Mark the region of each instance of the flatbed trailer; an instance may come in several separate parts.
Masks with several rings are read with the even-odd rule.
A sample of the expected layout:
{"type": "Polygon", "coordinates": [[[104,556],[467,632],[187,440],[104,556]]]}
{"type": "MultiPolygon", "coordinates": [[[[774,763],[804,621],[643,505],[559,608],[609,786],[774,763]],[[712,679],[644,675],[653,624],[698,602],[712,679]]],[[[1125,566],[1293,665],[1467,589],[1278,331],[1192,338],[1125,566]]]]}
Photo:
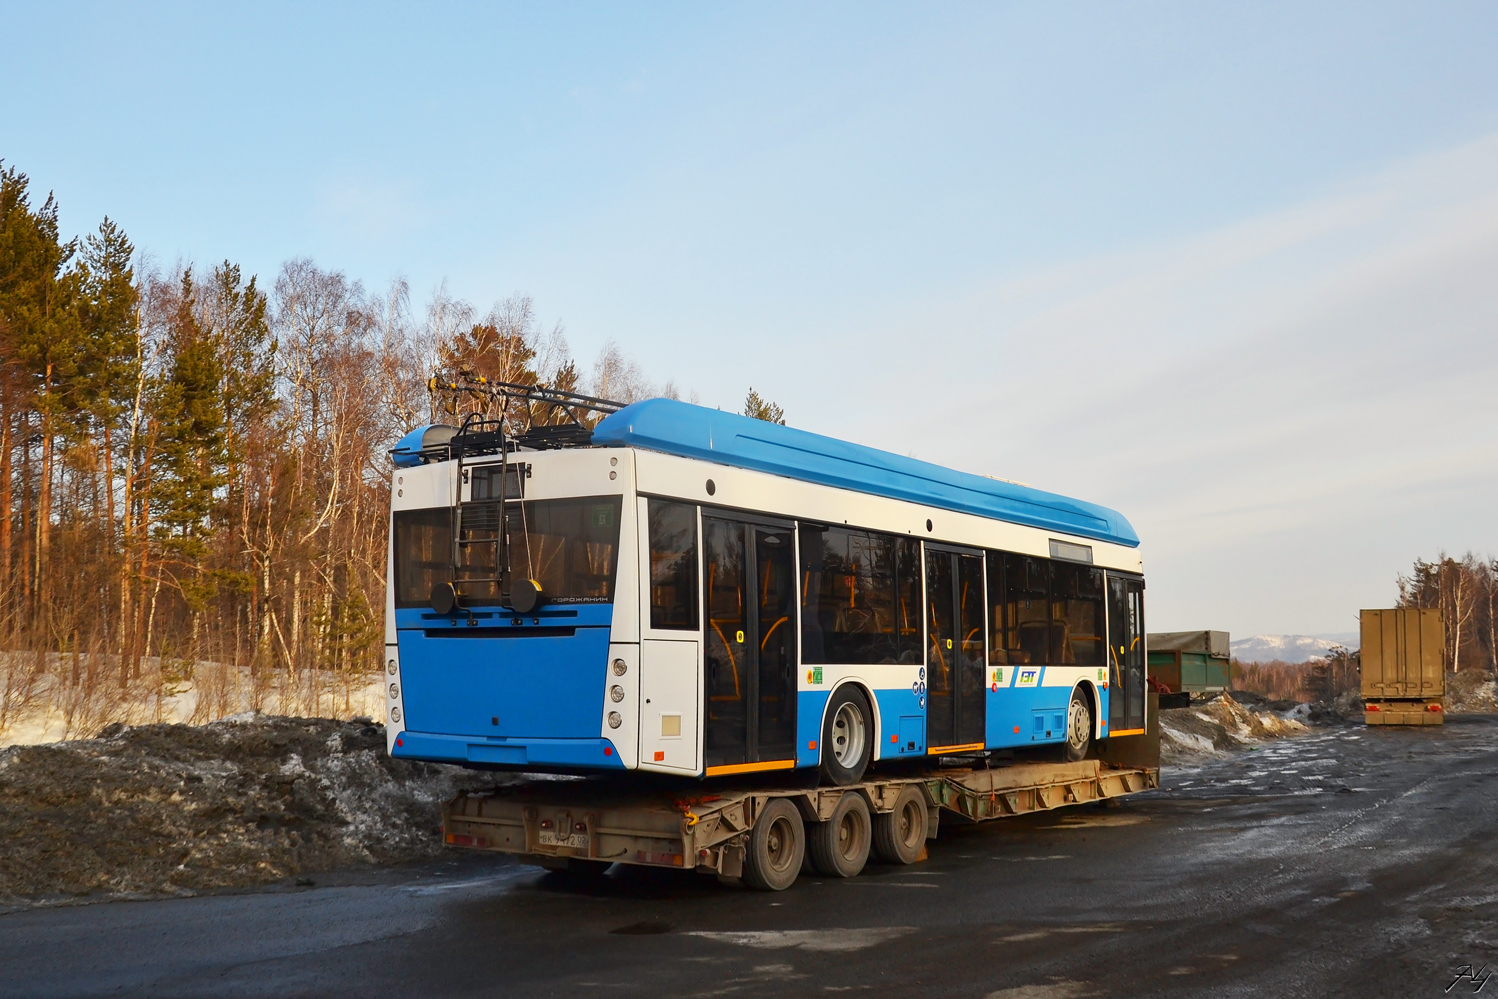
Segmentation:
{"type": "Polygon", "coordinates": [[[925,858],[925,841],[936,837],[942,811],[960,820],[978,822],[1115,798],[1159,787],[1158,732],[1152,703],[1147,733],[1108,741],[1099,758],[1072,762],[1015,762],[949,766],[918,774],[871,778],[846,787],[743,786],[701,783],[649,790],[616,782],[535,780],[457,796],[443,807],[443,835],[448,846],[512,853],[544,867],[599,873],[614,863],[697,870],[729,882],[772,891],[789,887],[804,870],[831,876],[856,876],[872,854],[888,862],[909,864],[925,858]]]}

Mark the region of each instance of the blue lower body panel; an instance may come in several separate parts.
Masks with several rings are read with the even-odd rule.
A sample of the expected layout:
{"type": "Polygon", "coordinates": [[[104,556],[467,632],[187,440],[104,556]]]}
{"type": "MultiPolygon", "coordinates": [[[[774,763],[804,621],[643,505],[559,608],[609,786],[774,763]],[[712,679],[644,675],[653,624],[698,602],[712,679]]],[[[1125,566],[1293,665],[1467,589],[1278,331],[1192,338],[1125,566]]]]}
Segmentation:
{"type": "Polygon", "coordinates": [[[797,767],[814,767],[820,764],[820,744],[823,716],[831,691],[819,690],[798,692],[797,709],[797,767]]]}
{"type": "Polygon", "coordinates": [[[878,758],[889,759],[904,756],[924,756],[926,749],[925,731],[926,715],[924,697],[907,688],[876,691],[881,728],[878,758]]]}
{"type": "Polygon", "coordinates": [[[996,692],[990,687],[987,697],[986,714],[987,744],[989,748],[1008,748],[1046,743],[1058,743],[1064,740],[1067,710],[1071,694],[1071,687],[1000,687],[996,692]],[[1036,728],[1037,718],[1042,724],[1036,728]]]}
{"type": "MultiPolygon", "coordinates": [[[[880,728],[878,749],[872,758],[888,759],[903,756],[922,756],[925,751],[925,710],[917,694],[906,688],[891,690],[874,691],[880,728]]],[[[797,731],[797,767],[813,767],[819,765],[821,730],[830,692],[821,690],[802,691],[798,695],[797,731]]]]}
{"type": "Polygon", "coordinates": [[[406,721],[415,731],[464,737],[477,743],[494,736],[523,741],[599,739],[606,693],[610,628],[578,626],[573,634],[514,637],[471,637],[462,629],[397,631],[406,721]]]}
{"type": "Polygon", "coordinates": [[[444,762],[461,765],[551,768],[583,768],[624,769],[617,752],[610,741],[602,738],[482,740],[463,737],[406,731],[400,734],[392,753],[393,757],[444,762]]]}

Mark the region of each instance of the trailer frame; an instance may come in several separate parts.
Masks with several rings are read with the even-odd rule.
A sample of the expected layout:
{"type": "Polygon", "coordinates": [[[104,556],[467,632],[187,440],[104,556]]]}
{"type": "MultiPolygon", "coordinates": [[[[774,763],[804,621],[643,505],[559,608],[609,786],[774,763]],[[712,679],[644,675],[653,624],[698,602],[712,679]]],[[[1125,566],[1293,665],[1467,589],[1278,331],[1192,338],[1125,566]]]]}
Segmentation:
{"type": "Polygon", "coordinates": [[[773,800],[789,799],[806,824],[829,821],[845,794],[861,794],[873,815],[890,814],[906,787],[919,787],[927,807],[926,840],[936,837],[942,811],[972,823],[1051,810],[1070,805],[1107,800],[1159,787],[1159,766],[1120,766],[1092,759],[1072,763],[1024,762],[1000,766],[956,766],[921,775],[870,779],[845,787],[702,788],[695,793],[644,792],[582,780],[525,782],[488,791],[461,793],[442,807],[444,840],[449,846],[518,854],[541,866],[564,867],[573,861],[694,869],[733,882],[743,876],[747,841],[758,819],[773,800]]]}

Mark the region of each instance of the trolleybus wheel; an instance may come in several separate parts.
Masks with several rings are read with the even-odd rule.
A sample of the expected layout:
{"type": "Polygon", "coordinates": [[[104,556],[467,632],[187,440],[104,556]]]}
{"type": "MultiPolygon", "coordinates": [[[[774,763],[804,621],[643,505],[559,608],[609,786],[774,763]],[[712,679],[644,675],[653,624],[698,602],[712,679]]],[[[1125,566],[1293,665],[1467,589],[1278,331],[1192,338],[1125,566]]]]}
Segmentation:
{"type": "Polygon", "coordinates": [[[782,797],[767,802],[750,834],[746,845],[743,881],[754,889],[776,891],[785,889],[794,883],[801,871],[805,847],[805,832],[800,814],[791,802],[782,797]]]}
{"type": "Polygon", "coordinates": [[[808,846],[815,866],[820,874],[839,877],[853,877],[861,872],[868,859],[871,843],[871,824],[869,808],[862,794],[851,790],[843,794],[828,821],[812,824],[808,846]]]}
{"type": "Polygon", "coordinates": [[[1093,725],[1092,713],[1084,694],[1080,688],[1073,690],[1069,707],[1066,737],[1064,748],[1064,759],[1069,762],[1079,761],[1086,758],[1091,748],[1093,725]]]}
{"type": "Polygon", "coordinates": [[[918,860],[925,843],[927,826],[927,805],[924,796],[916,785],[907,785],[901,792],[892,811],[875,815],[873,819],[873,842],[877,856],[888,862],[908,865],[918,860]]]}
{"type": "Polygon", "coordinates": [[[858,686],[846,684],[834,691],[826,713],[822,735],[820,772],[824,783],[836,786],[848,786],[862,779],[871,755],[873,740],[872,715],[866,698],[858,686]]]}

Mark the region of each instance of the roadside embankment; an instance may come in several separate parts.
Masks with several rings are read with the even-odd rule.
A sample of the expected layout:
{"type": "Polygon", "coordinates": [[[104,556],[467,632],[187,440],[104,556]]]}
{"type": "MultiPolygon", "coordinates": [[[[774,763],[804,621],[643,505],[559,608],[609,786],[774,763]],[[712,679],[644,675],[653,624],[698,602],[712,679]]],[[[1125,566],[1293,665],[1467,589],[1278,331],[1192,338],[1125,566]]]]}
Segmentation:
{"type": "Polygon", "coordinates": [[[394,760],[386,754],[384,728],[367,720],[342,721],[243,715],[205,725],[108,726],[97,739],[6,748],[0,756],[0,899],[23,900],[167,895],[275,882],[308,871],[400,862],[432,856],[440,850],[440,803],[464,788],[493,785],[503,777],[456,768],[394,760]]]}

